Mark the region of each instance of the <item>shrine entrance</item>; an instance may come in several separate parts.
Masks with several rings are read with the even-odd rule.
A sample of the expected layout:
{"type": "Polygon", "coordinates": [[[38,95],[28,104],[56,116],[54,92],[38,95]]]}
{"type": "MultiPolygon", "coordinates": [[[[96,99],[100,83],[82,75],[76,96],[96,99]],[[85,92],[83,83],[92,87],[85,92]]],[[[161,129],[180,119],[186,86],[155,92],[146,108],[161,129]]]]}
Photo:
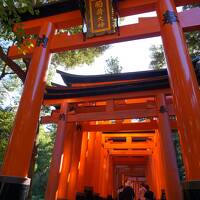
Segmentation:
{"type": "Polygon", "coordinates": [[[99,2],[107,9],[105,18],[109,16],[108,4],[101,3],[110,1],[89,1],[66,1],[48,5],[40,9],[40,14],[36,16],[24,15],[23,28],[27,33],[38,34],[38,39],[32,41],[35,47],[28,49],[25,55],[13,45],[8,52],[9,57],[13,59],[27,57],[31,58],[29,69],[26,75],[22,73],[23,78],[26,79],[23,92],[13,128],[11,137],[5,157],[0,180],[1,187],[0,199],[25,199],[26,194],[25,185],[28,189],[29,182],[28,173],[36,135],[41,105],[52,106],[56,108],[50,116],[43,116],[41,124],[53,123],[57,124],[57,130],[45,197],[46,200],[60,199],[64,200],[86,199],[83,195],[93,195],[95,199],[116,197],[118,187],[127,180],[131,181],[137,195],[139,182],[148,183],[154,192],[157,199],[161,198],[164,192],[168,200],[190,199],[195,200],[200,199],[200,150],[199,146],[200,140],[200,103],[199,88],[183,35],[183,31],[191,31],[198,30],[200,26],[200,8],[177,13],[176,7],[199,2],[187,0],[181,1],[169,0],[149,1],[133,0],[113,1],[113,6],[115,18],[153,11],[157,11],[157,17],[139,19],[139,23],[125,26],[112,28],[110,20],[103,24],[96,15],[97,25],[93,22],[87,27],[90,34],[86,32],[70,35],[63,33],[55,33],[55,30],[73,27],[83,24],[93,15],[88,16],[82,6],[84,2],[93,8],[92,2],[99,2]],[[125,73],[116,75],[76,76],[61,72],[60,73],[66,86],[49,87],[45,85],[45,78],[51,53],[64,51],[157,36],[161,35],[168,64],[167,70],[125,73]],[[175,129],[179,132],[186,174],[186,181],[181,185],[179,178],[171,132],[175,129]],[[106,35],[99,33],[98,28],[103,29],[107,26],[106,35]]]}
{"type": "Polygon", "coordinates": [[[53,87],[47,87],[43,104],[47,106],[55,106],[57,109],[52,112],[51,116],[47,116],[43,117],[41,123],[57,123],[57,127],[56,140],[54,148],[46,193],[46,199],[75,199],[76,194],[80,195],[84,192],[84,188],[92,188],[93,193],[105,198],[110,195],[116,198],[118,188],[128,180],[132,185],[137,196],[139,189],[140,183],[148,183],[154,192],[157,198],[161,197],[163,189],[166,189],[171,198],[175,199],[182,198],[175,153],[172,138],[172,129],[177,129],[177,125],[173,103],[166,70],[155,71],[139,72],[109,75],[83,76],[73,75],[62,72],[60,73],[66,85],[70,85],[70,87],[57,86],[53,87]],[[167,186],[166,181],[174,183],[173,187],[167,186]]]}

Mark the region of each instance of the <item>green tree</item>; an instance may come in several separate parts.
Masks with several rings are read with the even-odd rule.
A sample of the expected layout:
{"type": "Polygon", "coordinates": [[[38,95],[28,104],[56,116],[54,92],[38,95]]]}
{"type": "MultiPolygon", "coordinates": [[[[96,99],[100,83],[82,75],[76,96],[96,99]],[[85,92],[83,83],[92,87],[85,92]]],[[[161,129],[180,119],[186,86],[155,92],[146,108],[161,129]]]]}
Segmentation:
{"type": "Polygon", "coordinates": [[[151,56],[150,68],[153,69],[158,70],[162,68],[166,65],[166,62],[164,52],[163,47],[162,45],[156,46],[157,45],[152,45],[150,48],[151,55],[150,58],[151,56]]]}
{"type": "Polygon", "coordinates": [[[175,129],[172,134],[172,139],[174,144],[176,156],[177,163],[179,171],[179,175],[180,181],[184,181],[185,179],[185,170],[183,162],[181,147],[180,142],[179,136],[177,131],[175,129]]]}
{"type": "Polygon", "coordinates": [[[14,117],[14,112],[8,108],[0,108],[0,167],[2,163],[5,150],[6,149],[9,138],[9,137],[11,130],[14,117]]]}
{"type": "Polygon", "coordinates": [[[105,73],[108,74],[116,74],[121,73],[122,69],[122,66],[120,65],[118,57],[112,57],[106,60],[105,73]]]}
{"type": "MultiPolygon", "coordinates": [[[[30,12],[32,14],[36,14],[37,9],[34,9],[34,6],[37,6],[41,4],[50,2],[54,2],[57,0],[15,0],[17,1],[9,0],[4,0],[2,5],[0,3],[0,22],[1,26],[0,33],[0,48],[3,48],[4,52],[6,52],[8,48],[12,43],[16,43],[19,47],[24,48],[20,45],[22,45],[22,41],[27,38],[32,38],[32,35],[26,35],[22,27],[19,26],[15,33],[12,32],[12,28],[13,24],[21,21],[20,15],[26,12],[30,12]]],[[[100,47],[80,49],[81,50],[76,50],[53,54],[52,61],[49,69],[49,73],[50,79],[55,73],[55,68],[59,65],[63,65],[66,69],[74,67],[81,64],[90,64],[94,61],[95,57],[99,56],[110,46],[100,46],[100,47]]],[[[6,76],[10,76],[14,72],[4,62],[0,60],[0,79],[6,76]]],[[[66,32],[70,34],[80,33],[82,26],[77,26],[79,27],[75,27],[65,30],[57,30],[60,32],[66,32]]],[[[18,61],[19,68],[23,69],[25,72],[29,66],[22,62],[18,61]]],[[[0,59],[3,58],[0,53],[0,59]]],[[[32,45],[27,43],[24,45],[32,45]]],[[[16,77],[14,76],[12,79],[16,77]]]]}
{"type": "MultiPolygon", "coordinates": [[[[186,32],[185,35],[188,46],[188,49],[191,56],[193,59],[196,56],[200,55],[200,47],[199,43],[200,39],[200,31],[195,31],[193,32],[186,32]]],[[[188,5],[183,7],[183,10],[188,10],[195,7],[200,7],[200,4],[196,4],[192,5],[188,5]]]]}
{"type": "Polygon", "coordinates": [[[54,144],[55,136],[55,127],[54,127],[47,131],[47,130],[42,124],[40,127],[37,143],[37,155],[35,167],[35,173],[33,177],[32,186],[32,196],[33,200],[45,199],[44,198],[44,196],[47,182],[49,169],[51,158],[53,148],[54,144]]]}
{"type": "Polygon", "coordinates": [[[108,47],[109,46],[99,46],[101,47],[92,48],[88,48],[76,50],[59,53],[54,54],[52,60],[53,67],[54,66],[61,65],[65,66],[66,69],[73,68],[78,65],[83,64],[88,64],[88,65],[94,62],[94,59],[102,54],[108,47]]]}
{"type": "Polygon", "coordinates": [[[193,59],[196,56],[200,55],[200,47],[199,43],[200,39],[200,31],[197,31],[193,32],[189,32],[185,33],[186,40],[188,45],[188,49],[191,56],[193,59]]]}

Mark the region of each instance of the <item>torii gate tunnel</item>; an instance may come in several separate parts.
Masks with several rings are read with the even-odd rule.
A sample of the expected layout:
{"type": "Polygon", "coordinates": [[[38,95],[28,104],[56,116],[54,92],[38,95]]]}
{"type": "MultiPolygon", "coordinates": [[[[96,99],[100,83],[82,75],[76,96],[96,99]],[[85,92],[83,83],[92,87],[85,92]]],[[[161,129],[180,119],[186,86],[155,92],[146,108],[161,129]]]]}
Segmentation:
{"type": "Polygon", "coordinates": [[[0,199],[26,199],[24,188],[29,186],[28,173],[36,135],[41,105],[56,105],[57,109],[51,115],[42,118],[42,123],[57,123],[57,130],[45,198],[47,200],[63,199],[67,200],[84,199],[81,192],[93,189],[95,199],[105,198],[110,195],[116,197],[116,188],[131,176],[135,181],[135,188],[140,181],[144,181],[144,177],[155,193],[157,199],[161,197],[161,191],[165,191],[167,200],[200,200],[200,96],[198,83],[193,68],[184,37],[183,32],[198,30],[200,26],[200,8],[195,8],[178,13],[175,7],[198,3],[200,0],[127,0],[119,1],[119,12],[122,17],[153,11],[157,11],[157,17],[141,18],[138,23],[120,27],[120,34],[115,33],[84,40],[82,34],[67,35],[66,33],[56,33],[57,29],[74,27],[82,24],[81,13],[75,1],[59,2],[42,7],[40,15],[25,17],[23,23],[24,30],[28,33],[40,35],[38,41],[33,41],[36,46],[30,49],[26,55],[18,51],[16,46],[12,46],[7,54],[13,59],[28,57],[31,58],[18,111],[15,120],[10,141],[5,156],[0,179],[1,184],[0,199]],[[51,53],[77,49],[152,37],[161,35],[167,61],[168,76],[166,70],[122,74],[122,75],[86,77],[73,76],[61,73],[63,79],[71,87],[46,87],[46,74],[51,53]],[[171,136],[172,129],[177,129],[179,133],[186,175],[186,181],[181,185],[178,175],[175,153],[171,136]],[[143,122],[136,122],[132,119],[144,118],[143,122]],[[45,90],[47,93],[44,97],[45,90]]]}

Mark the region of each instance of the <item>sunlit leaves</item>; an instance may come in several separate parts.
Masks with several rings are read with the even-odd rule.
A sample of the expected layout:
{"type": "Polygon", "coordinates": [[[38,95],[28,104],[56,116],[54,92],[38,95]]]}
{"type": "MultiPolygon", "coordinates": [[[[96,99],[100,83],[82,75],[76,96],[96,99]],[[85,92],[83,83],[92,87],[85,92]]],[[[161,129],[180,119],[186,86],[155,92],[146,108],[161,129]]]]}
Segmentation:
{"type": "Polygon", "coordinates": [[[108,74],[117,74],[121,72],[122,71],[122,67],[119,62],[118,57],[110,57],[110,58],[106,60],[105,73],[108,74]]]}

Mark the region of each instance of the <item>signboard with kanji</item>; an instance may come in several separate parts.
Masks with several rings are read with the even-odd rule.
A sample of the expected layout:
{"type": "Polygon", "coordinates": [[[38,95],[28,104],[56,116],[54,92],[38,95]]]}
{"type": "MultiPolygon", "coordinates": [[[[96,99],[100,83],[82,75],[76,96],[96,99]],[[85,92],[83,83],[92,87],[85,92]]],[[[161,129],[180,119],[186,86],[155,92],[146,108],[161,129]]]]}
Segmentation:
{"type": "Polygon", "coordinates": [[[87,31],[87,35],[86,33],[87,38],[91,38],[92,37],[97,36],[114,33],[114,27],[112,9],[112,1],[110,0],[85,0],[86,6],[86,15],[87,31]]]}

